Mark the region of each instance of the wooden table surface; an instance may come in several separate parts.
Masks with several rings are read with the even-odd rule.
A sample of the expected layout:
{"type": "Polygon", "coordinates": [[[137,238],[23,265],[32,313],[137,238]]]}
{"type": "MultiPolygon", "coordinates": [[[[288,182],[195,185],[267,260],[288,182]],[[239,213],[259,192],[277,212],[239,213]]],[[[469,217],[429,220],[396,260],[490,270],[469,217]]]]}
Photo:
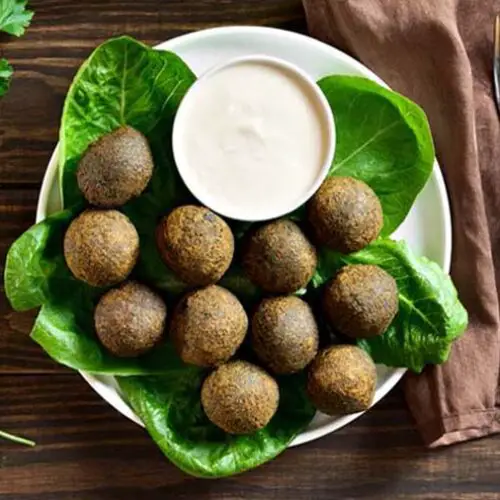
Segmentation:
{"type": "MultiPolygon", "coordinates": [[[[487,500],[500,499],[500,436],[475,441],[436,451],[428,451],[423,448],[405,406],[401,388],[396,389],[370,412],[351,425],[332,435],[288,451],[274,461],[241,476],[217,481],[200,480],[186,476],[167,461],[144,432],[107,405],[76,373],[55,364],[28,337],[34,314],[12,312],[2,291],[0,298],[0,428],[35,439],[37,446],[32,449],[0,442],[0,500],[135,499],[228,498],[339,499],[364,498],[399,499],[487,500]]],[[[30,5],[36,12],[33,24],[21,39],[0,38],[1,53],[15,66],[16,72],[10,91],[0,103],[0,259],[2,267],[9,244],[33,223],[39,187],[51,153],[57,141],[59,121],[64,97],[75,71],[96,45],[111,36],[126,33],[151,44],[191,31],[213,26],[232,24],[267,25],[301,31],[306,30],[300,0],[194,0],[187,1],[133,0],[32,0],[30,5]]]]}

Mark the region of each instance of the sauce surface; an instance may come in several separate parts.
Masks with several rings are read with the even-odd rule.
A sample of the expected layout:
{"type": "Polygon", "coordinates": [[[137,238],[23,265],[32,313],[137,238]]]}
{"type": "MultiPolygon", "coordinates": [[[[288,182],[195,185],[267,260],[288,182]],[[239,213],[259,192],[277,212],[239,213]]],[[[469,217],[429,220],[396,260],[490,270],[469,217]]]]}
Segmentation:
{"type": "Polygon", "coordinates": [[[233,213],[252,214],[257,218],[264,217],[271,207],[283,207],[285,210],[312,188],[320,173],[328,152],[328,123],[317,97],[307,83],[286,67],[259,61],[242,61],[226,67],[210,75],[198,86],[193,88],[186,107],[180,149],[184,159],[184,169],[195,194],[199,194],[202,201],[223,213],[233,213]]]}

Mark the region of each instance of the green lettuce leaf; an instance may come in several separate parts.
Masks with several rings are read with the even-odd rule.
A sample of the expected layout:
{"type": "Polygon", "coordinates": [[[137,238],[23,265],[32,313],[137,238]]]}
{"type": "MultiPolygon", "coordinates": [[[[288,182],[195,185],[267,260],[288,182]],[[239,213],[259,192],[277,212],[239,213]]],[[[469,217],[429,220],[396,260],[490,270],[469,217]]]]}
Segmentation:
{"type": "Polygon", "coordinates": [[[200,389],[206,371],[182,363],[173,351],[168,361],[171,372],[161,377],[137,377],[118,378],[119,386],[134,410],[144,423],[149,433],[165,455],[178,467],[188,473],[196,476],[213,478],[233,475],[248,470],[268,461],[284,451],[293,438],[308,425],[315,413],[305,394],[305,377],[301,375],[283,377],[279,380],[280,392],[280,403],[277,413],[265,428],[251,435],[238,436],[227,434],[212,424],[204,414],[200,401],[200,389]]]}
{"type": "Polygon", "coordinates": [[[408,99],[365,78],[335,75],[322,78],[318,83],[333,111],[336,124],[337,140],[335,156],[329,175],[351,176],[367,183],[375,192],[379,198],[383,207],[384,223],[381,235],[388,236],[403,222],[415,200],[427,181],[432,171],[435,156],[430,128],[425,114],[420,107],[408,99]]]}
{"type": "Polygon", "coordinates": [[[65,299],[61,297],[56,301],[42,305],[31,334],[31,338],[35,341],[57,362],[75,370],[82,370],[90,373],[122,376],[162,374],[169,371],[168,364],[170,348],[167,342],[161,344],[145,355],[135,358],[121,358],[111,355],[99,342],[94,332],[93,319],[93,313],[95,302],[91,294],[87,293],[81,288],[75,290],[72,295],[65,299]]]}
{"type": "Polygon", "coordinates": [[[13,73],[13,69],[6,59],[2,58],[0,60],[0,97],[2,97],[7,91],[9,87],[11,78],[13,73]]]}
{"type": "Polygon", "coordinates": [[[367,351],[375,362],[397,367],[407,367],[419,373],[426,364],[440,364],[447,360],[452,342],[465,331],[468,321],[468,314],[458,298],[457,292],[449,276],[435,263],[424,257],[415,257],[405,242],[397,242],[387,239],[380,239],[362,250],[352,254],[345,255],[323,249],[319,255],[319,264],[315,275],[312,280],[312,286],[316,288],[321,286],[333,276],[343,266],[349,264],[367,264],[378,265],[392,275],[397,282],[399,297],[399,311],[394,321],[383,335],[368,339],[358,340],[358,345],[367,351]]]}
{"type": "Polygon", "coordinates": [[[7,33],[18,37],[23,35],[30,23],[34,14],[32,11],[26,9],[27,0],[2,0],[0,3],[0,30],[7,33]]]}
{"type": "Polygon", "coordinates": [[[62,191],[65,207],[85,200],[78,188],[75,174],[80,158],[90,145],[106,134],[124,125],[132,126],[144,134],[152,147],[156,169],[148,190],[135,205],[141,205],[136,209],[142,213],[137,216],[148,217],[150,207],[156,212],[170,208],[184,191],[183,185],[174,167],[171,146],[172,125],[178,105],[190,86],[195,80],[195,76],[185,63],[173,53],[155,50],[129,37],[113,38],[99,46],[83,64],[79,70],[67,95],[63,111],[60,139],[60,171],[62,191]]]}
{"type": "Polygon", "coordinates": [[[11,246],[7,255],[4,276],[5,293],[13,309],[20,311],[32,309],[53,301],[62,294],[66,294],[84,285],[75,279],[65,264],[63,252],[63,240],[64,234],[72,219],[76,214],[76,210],[64,210],[53,215],[33,226],[19,237],[11,246]]]}

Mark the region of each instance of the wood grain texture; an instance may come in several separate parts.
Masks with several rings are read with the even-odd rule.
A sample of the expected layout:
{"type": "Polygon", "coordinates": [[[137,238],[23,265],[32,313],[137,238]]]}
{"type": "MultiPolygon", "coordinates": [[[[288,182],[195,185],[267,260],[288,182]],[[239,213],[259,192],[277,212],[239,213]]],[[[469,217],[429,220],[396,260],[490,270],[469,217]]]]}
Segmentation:
{"type": "MultiPolygon", "coordinates": [[[[33,450],[0,441],[0,500],[24,500],[207,499],[289,499],[500,500],[500,436],[435,451],[424,450],[405,408],[401,389],[397,389],[366,415],[341,431],[317,441],[289,450],[276,460],[244,475],[219,481],[200,480],[186,476],[167,461],[144,432],[110,407],[77,375],[51,361],[28,337],[35,313],[16,313],[11,310],[1,289],[0,300],[0,428],[34,439],[39,443],[33,450]]],[[[305,29],[300,0],[78,0],[34,0],[29,3],[36,12],[35,20],[25,36],[19,39],[0,37],[0,55],[9,58],[16,70],[11,90],[0,102],[0,267],[2,272],[7,248],[15,238],[33,223],[39,185],[57,139],[59,120],[65,94],[78,67],[96,45],[111,36],[128,33],[152,45],[182,33],[207,27],[230,24],[270,25],[300,31],[305,29]]]]}
{"type": "Polygon", "coordinates": [[[2,500],[38,500],[79,498],[96,500],[145,498],[152,499],[228,498],[263,499],[361,499],[498,500],[498,465],[500,461],[500,436],[434,452],[425,452],[402,404],[402,394],[398,389],[374,409],[355,423],[328,437],[287,451],[271,463],[237,477],[214,481],[187,477],[167,461],[139,427],[129,422],[108,406],[75,374],[54,376],[5,376],[1,377],[0,396],[2,403],[0,427],[25,435],[37,441],[38,445],[34,450],[7,445],[1,447],[0,494],[2,500]]]}

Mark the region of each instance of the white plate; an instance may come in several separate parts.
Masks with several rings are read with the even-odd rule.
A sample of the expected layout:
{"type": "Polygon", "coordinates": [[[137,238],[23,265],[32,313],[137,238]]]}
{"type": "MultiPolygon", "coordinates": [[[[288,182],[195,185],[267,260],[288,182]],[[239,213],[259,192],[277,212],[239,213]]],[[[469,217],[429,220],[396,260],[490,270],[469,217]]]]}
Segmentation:
{"type": "MultiPolygon", "coordinates": [[[[158,50],[171,50],[183,58],[196,74],[200,74],[212,67],[229,59],[254,54],[262,54],[284,59],[300,67],[314,79],[331,74],[346,74],[367,77],[385,86],[384,82],[363,65],[338,50],[306,36],[276,29],[259,27],[224,27],[195,32],[172,39],[157,46],[158,50]]],[[[448,199],[442,175],[436,162],[431,178],[418,198],[406,220],[395,234],[394,238],[405,239],[417,254],[426,256],[437,262],[448,273],[450,265],[451,249],[451,224],[448,199]]],[[[61,208],[56,175],[58,155],[56,146],[44,177],[37,209],[37,221],[43,220],[47,216],[61,208]]],[[[119,394],[113,377],[91,375],[81,372],[86,381],[111,405],[131,420],[141,425],[143,424],[119,394]]],[[[363,413],[359,413],[339,418],[331,417],[318,413],[306,430],[299,435],[290,445],[294,446],[313,440],[332,432],[351,422],[363,413]]],[[[381,400],[396,384],[404,374],[405,369],[394,369],[379,365],[377,369],[378,381],[374,404],[381,400]]]]}

